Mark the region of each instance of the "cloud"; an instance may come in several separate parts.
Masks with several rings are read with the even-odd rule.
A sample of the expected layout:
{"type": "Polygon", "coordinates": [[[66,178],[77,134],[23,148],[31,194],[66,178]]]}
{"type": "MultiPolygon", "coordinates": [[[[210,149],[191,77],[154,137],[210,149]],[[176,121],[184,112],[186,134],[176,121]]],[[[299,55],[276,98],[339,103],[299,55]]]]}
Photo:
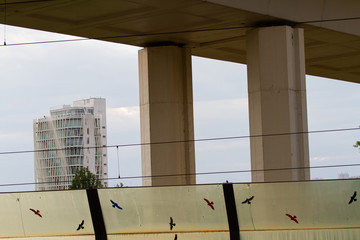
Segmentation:
{"type": "Polygon", "coordinates": [[[195,138],[227,137],[229,136],[248,135],[249,133],[248,104],[246,98],[240,98],[236,99],[226,99],[210,101],[203,101],[195,102],[194,107],[194,116],[195,138]]]}
{"type": "Polygon", "coordinates": [[[310,130],[330,129],[341,128],[358,127],[360,123],[360,118],[358,114],[360,110],[360,105],[357,103],[359,98],[360,84],[317,77],[311,76],[307,76],[307,96],[309,127],[310,130]]]}
{"type": "Polygon", "coordinates": [[[310,161],[315,162],[323,162],[330,161],[333,159],[330,157],[312,157],[310,160],[310,161]]]}
{"type": "Polygon", "coordinates": [[[107,108],[107,114],[108,144],[111,145],[127,144],[140,143],[140,121],[139,106],[128,106],[130,107],[107,108]]]}
{"type": "Polygon", "coordinates": [[[23,141],[27,138],[23,137],[25,136],[24,132],[8,132],[0,131],[0,141],[23,141]]]}
{"type": "MultiPolygon", "coordinates": [[[[32,131],[19,131],[13,130],[15,131],[1,131],[0,134],[0,152],[10,152],[17,151],[32,150],[33,148],[33,135],[32,131]]],[[[27,154],[27,158],[28,156],[32,157],[32,154],[27,154]]],[[[5,154],[4,157],[6,158],[5,154]]]]}
{"type": "Polygon", "coordinates": [[[131,107],[127,107],[111,108],[107,108],[107,112],[108,116],[110,116],[114,118],[118,118],[120,119],[124,118],[131,119],[138,119],[139,117],[139,107],[137,106],[133,106],[131,107]]]}
{"type": "Polygon", "coordinates": [[[199,152],[218,151],[225,151],[231,149],[239,149],[246,148],[250,147],[248,138],[244,139],[239,139],[223,140],[219,140],[204,142],[197,142],[196,145],[196,150],[199,152]]]}
{"type": "Polygon", "coordinates": [[[118,131],[120,130],[125,131],[123,130],[129,131],[129,130],[137,132],[140,128],[140,118],[139,107],[137,106],[129,106],[129,107],[107,108],[107,119],[108,129],[112,129],[112,131],[118,131]]]}
{"type": "Polygon", "coordinates": [[[199,57],[192,57],[193,80],[194,100],[195,101],[230,99],[247,98],[247,78],[246,65],[199,57]]]}

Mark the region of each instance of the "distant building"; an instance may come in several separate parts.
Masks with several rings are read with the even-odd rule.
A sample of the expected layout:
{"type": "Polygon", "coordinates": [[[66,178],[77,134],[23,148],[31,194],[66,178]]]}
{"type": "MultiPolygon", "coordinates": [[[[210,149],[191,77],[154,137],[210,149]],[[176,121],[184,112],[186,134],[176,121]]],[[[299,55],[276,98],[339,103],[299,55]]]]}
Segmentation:
{"type": "MultiPolygon", "coordinates": [[[[107,146],[106,121],[106,103],[104,98],[92,98],[73,102],[73,106],[67,105],[56,109],[50,110],[50,115],[33,121],[34,147],[35,182],[40,184],[36,184],[36,190],[56,190],[67,189],[73,178],[76,170],[85,167],[97,176],[98,179],[106,179],[108,171],[107,166],[107,149],[103,146],[107,146]]],[[[102,185],[107,186],[107,180],[102,180],[102,185]]]]}
{"type": "Polygon", "coordinates": [[[339,173],[338,175],[338,179],[349,179],[350,177],[351,176],[347,173],[339,173]]]}
{"type": "Polygon", "coordinates": [[[349,173],[339,173],[338,175],[338,179],[359,179],[360,177],[360,176],[350,176],[349,173]]]}

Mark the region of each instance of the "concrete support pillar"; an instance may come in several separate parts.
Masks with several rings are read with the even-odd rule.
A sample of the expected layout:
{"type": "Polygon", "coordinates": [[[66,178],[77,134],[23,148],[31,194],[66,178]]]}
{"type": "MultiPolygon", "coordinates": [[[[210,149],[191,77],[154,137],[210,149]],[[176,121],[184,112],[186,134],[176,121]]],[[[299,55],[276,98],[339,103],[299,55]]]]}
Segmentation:
{"type": "Polygon", "coordinates": [[[143,186],[178,185],[195,184],[195,164],[194,141],[189,141],[194,139],[192,83],[191,56],[189,49],[176,46],[161,46],[159,47],[149,47],[139,51],[140,104],[141,132],[141,139],[142,143],[151,143],[153,144],[143,145],[141,150],[142,164],[142,172],[143,176],[150,176],[169,175],[165,177],[157,177],[143,178],[143,186]],[[171,175],[181,175],[179,176],[169,176],[171,175]]]}
{"type": "Polygon", "coordinates": [[[290,181],[306,180],[310,178],[309,169],[303,169],[309,165],[308,134],[285,134],[289,133],[299,133],[308,131],[306,98],[305,75],[304,45],[303,30],[284,26],[252,29],[247,35],[247,56],[248,78],[250,132],[251,136],[263,136],[251,138],[251,164],[253,170],[261,170],[287,168],[289,170],[274,171],[257,171],[252,173],[252,182],[290,181]],[[290,168],[304,168],[300,169],[290,170],[290,168]]]}

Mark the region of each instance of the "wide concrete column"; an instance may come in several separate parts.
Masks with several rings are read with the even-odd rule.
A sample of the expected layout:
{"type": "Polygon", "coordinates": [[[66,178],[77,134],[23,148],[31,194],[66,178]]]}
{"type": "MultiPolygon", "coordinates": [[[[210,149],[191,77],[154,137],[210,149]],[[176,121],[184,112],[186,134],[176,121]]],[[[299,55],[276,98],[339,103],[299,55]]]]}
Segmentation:
{"type": "Polygon", "coordinates": [[[161,46],[159,47],[148,47],[139,51],[140,104],[141,136],[141,142],[147,144],[142,146],[141,152],[142,162],[142,172],[143,176],[150,176],[169,175],[165,177],[159,177],[143,178],[143,186],[178,185],[195,184],[195,164],[194,141],[193,143],[194,136],[193,113],[192,81],[191,58],[190,49],[175,46],[161,46]],[[171,175],[182,175],[180,176],[169,176],[171,175]]]}
{"type": "Polygon", "coordinates": [[[309,165],[308,135],[304,132],[308,132],[307,117],[305,74],[304,43],[303,30],[286,26],[271,27],[259,28],[249,31],[247,35],[247,58],[250,129],[250,135],[257,136],[250,139],[251,147],[251,164],[253,170],[261,170],[285,168],[304,168],[296,170],[268,171],[257,171],[252,173],[252,182],[291,181],[306,180],[310,178],[309,169],[303,169],[309,165]],[[302,133],[290,135],[286,133],[302,133]]]}

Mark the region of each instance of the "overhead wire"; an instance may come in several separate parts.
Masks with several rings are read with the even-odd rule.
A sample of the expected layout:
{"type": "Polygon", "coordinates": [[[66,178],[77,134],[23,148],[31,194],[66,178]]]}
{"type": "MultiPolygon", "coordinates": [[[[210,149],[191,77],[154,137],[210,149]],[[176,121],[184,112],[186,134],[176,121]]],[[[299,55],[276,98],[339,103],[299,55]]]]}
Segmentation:
{"type": "Polygon", "coordinates": [[[306,21],[298,22],[298,24],[312,24],[319,23],[334,22],[347,21],[360,20],[360,17],[350,17],[346,18],[337,18],[331,19],[315,20],[310,20],[306,21]]]}
{"type": "MultiPolygon", "coordinates": [[[[353,163],[351,164],[332,165],[312,166],[300,167],[284,168],[258,169],[237,170],[221,171],[213,171],[192,173],[180,174],[167,174],[163,175],[141,176],[120,176],[120,170],[118,165],[119,174],[117,178],[109,178],[97,179],[101,181],[103,180],[107,181],[116,180],[139,179],[149,178],[172,177],[176,177],[193,175],[197,176],[204,175],[231,174],[238,173],[246,173],[261,172],[294,170],[311,169],[337,168],[348,167],[360,167],[360,163],[353,163]]],[[[219,141],[220,140],[230,140],[250,138],[257,137],[269,137],[289,135],[308,134],[322,133],[341,132],[349,131],[360,130],[360,128],[342,128],[340,129],[334,129],[318,130],[303,132],[265,134],[261,135],[255,135],[233,136],[229,137],[207,138],[191,140],[179,141],[154,142],[152,143],[142,143],[124,144],[112,145],[97,147],[75,147],[80,149],[101,148],[117,148],[117,158],[119,162],[119,147],[128,147],[148,145],[157,144],[169,144],[189,142],[219,141]]],[[[61,149],[32,150],[24,151],[4,152],[0,152],[0,155],[10,154],[29,153],[49,151],[55,151],[64,150],[68,148],[63,148],[61,149]]],[[[18,183],[0,184],[0,187],[16,186],[25,185],[32,185],[47,184],[54,183],[54,181],[49,182],[36,182],[18,183]]],[[[68,183],[71,181],[65,180],[60,180],[56,183],[68,183]]]]}
{"type": "MultiPolygon", "coordinates": [[[[135,179],[158,178],[167,177],[165,178],[174,177],[190,176],[211,175],[226,174],[245,173],[262,172],[285,171],[293,170],[314,169],[334,168],[353,167],[360,167],[360,163],[353,163],[351,164],[330,165],[316,166],[303,167],[287,168],[282,168],[260,169],[262,170],[254,169],[240,170],[218,171],[213,171],[193,173],[179,174],[164,174],[148,176],[125,176],[118,178],[119,177],[100,178],[96,180],[102,181],[123,180],[135,179]]],[[[54,181],[48,181],[46,182],[34,182],[12,183],[0,184],[0,187],[23,186],[28,185],[36,185],[49,184],[54,183],[54,181]]],[[[71,183],[71,180],[60,180],[55,182],[60,184],[61,183],[71,183]]],[[[287,180],[282,182],[288,182],[287,180]]]]}
{"type": "Polygon", "coordinates": [[[30,150],[8,151],[0,152],[0,156],[1,155],[22,154],[27,153],[45,152],[52,151],[58,151],[65,150],[71,148],[85,149],[108,148],[131,147],[150,145],[173,144],[179,143],[194,142],[216,141],[227,140],[242,139],[251,138],[266,137],[283,136],[290,135],[311,134],[322,133],[339,132],[352,131],[356,130],[360,130],[360,127],[354,128],[346,128],[332,129],[316,130],[301,132],[276,133],[266,134],[253,135],[231,136],[224,137],[202,138],[190,140],[178,140],[170,141],[152,142],[138,143],[118,144],[114,145],[94,146],[81,147],[77,146],[72,146],[61,148],[44,149],[36,150],[30,150]]]}

